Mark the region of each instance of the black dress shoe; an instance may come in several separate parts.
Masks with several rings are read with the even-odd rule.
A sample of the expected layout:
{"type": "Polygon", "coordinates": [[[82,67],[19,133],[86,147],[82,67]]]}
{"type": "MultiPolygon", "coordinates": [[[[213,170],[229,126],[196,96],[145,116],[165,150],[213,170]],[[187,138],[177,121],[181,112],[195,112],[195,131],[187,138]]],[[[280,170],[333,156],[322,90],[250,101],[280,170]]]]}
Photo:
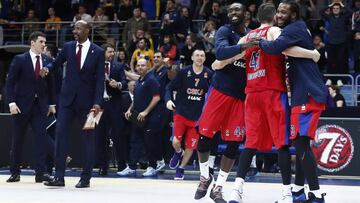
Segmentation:
{"type": "Polygon", "coordinates": [[[90,186],[90,181],[82,180],[81,180],[74,186],[77,188],[89,188],[90,186]]]}
{"type": "Polygon", "coordinates": [[[108,172],[106,169],[102,169],[100,168],[98,172],[98,175],[101,176],[107,176],[108,172]]]}
{"type": "Polygon", "coordinates": [[[49,180],[51,181],[48,181],[44,182],[45,187],[46,186],[55,187],[64,187],[65,185],[64,179],[61,179],[56,177],[51,179],[49,180]]]}
{"type": "Polygon", "coordinates": [[[49,181],[47,182],[51,181],[52,178],[51,177],[49,174],[43,174],[41,175],[36,175],[35,177],[35,181],[36,183],[40,183],[44,181],[49,181]]]}
{"type": "Polygon", "coordinates": [[[12,174],[6,182],[10,183],[11,182],[19,182],[20,180],[20,175],[18,174],[12,174]]]}

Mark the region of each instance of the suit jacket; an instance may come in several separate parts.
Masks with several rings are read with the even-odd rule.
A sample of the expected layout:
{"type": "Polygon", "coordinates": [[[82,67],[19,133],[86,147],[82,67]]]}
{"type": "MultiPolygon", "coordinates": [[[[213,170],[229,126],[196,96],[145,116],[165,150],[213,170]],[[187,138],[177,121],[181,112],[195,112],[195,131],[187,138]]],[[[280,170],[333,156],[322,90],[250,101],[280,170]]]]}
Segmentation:
{"type": "MultiPolygon", "coordinates": [[[[34,68],[31,57],[29,51],[15,56],[10,64],[8,76],[6,83],[6,94],[7,102],[10,103],[15,102],[20,109],[21,113],[25,114],[29,113],[33,104],[35,96],[36,94],[39,105],[41,109],[41,113],[46,114],[48,111],[48,106],[54,104],[55,104],[54,81],[52,77],[39,78],[37,81],[35,78],[35,73],[34,68]]],[[[54,60],[44,54],[41,54],[42,64],[44,67],[54,60]]]]}
{"type": "Polygon", "coordinates": [[[49,64],[47,67],[50,71],[54,71],[62,66],[64,62],[67,62],[65,76],[62,82],[62,86],[60,92],[60,105],[67,106],[71,105],[76,97],[79,99],[79,103],[85,108],[91,108],[92,105],[96,104],[101,105],[103,97],[104,85],[104,52],[102,48],[93,43],[90,44],[89,50],[86,57],[83,65],[80,71],[78,70],[76,58],[76,41],[72,41],[64,44],[63,48],[53,63],[49,64]]]}
{"type": "Polygon", "coordinates": [[[123,65],[118,62],[114,61],[112,61],[110,69],[110,74],[109,78],[112,79],[116,80],[116,81],[121,83],[122,87],[121,90],[117,88],[112,88],[109,84],[109,82],[106,82],[106,87],[107,93],[113,98],[111,99],[121,100],[121,96],[122,90],[127,89],[127,83],[126,76],[125,74],[123,65]]]}

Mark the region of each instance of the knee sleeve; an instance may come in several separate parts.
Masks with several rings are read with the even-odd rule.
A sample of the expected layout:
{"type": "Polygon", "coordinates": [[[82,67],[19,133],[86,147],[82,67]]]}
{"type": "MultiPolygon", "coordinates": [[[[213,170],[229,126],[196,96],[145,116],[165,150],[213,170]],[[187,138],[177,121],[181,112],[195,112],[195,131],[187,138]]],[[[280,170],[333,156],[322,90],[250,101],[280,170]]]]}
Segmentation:
{"type": "Polygon", "coordinates": [[[211,139],[207,137],[200,135],[198,143],[197,150],[198,151],[201,153],[209,152],[211,147],[211,139]]]}
{"type": "Polygon", "coordinates": [[[227,147],[224,153],[224,157],[225,156],[230,159],[235,159],[237,154],[239,145],[241,143],[234,141],[231,141],[227,142],[227,147]]]}

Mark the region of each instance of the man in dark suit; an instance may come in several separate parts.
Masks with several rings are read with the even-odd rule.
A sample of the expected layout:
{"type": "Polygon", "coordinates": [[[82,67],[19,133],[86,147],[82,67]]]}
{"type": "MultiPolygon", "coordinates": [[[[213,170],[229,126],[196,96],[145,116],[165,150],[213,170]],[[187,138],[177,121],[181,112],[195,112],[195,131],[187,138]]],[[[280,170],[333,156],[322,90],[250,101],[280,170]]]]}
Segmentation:
{"type": "Polygon", "coordinates": [[[45,47],[46,37],[44,33],[40,32],[32,32],[29,38],[31,45],[30,51],[15,56],[10,65],[6,86],[6,97],[9,104],[10,111],[13,116],[14,126],[14,135],[12,140],[11,153],[11,167],[10,165],[11,176],[6,182],[16,182],[20,181],[20,167],[22,152],[22,147],[28,124],[30,123],[35,136],[34,143],[35,158],[36,162],[34,167],[36,173],[35,182],[50,181],[50,176],[46,172],[45,162],[47,145],[46,126],[46,116],[51,113],[55,113],[55,105],[53,90],[52,78],[48,77],[44,78],[40,77],[40,67],[52,62],[51,58],[42,53],[45,47]]]}
{"type": "MultiPolygon", "coordinates": [[[[99,47],[95,44],[90,42],[88,38],[90,28],[87,22],[80,20],[75,23],[73,32],[75,40],[64,44],[63,48],[56,58],[54,62],[45,67],[41,70],[41,74],[45,75],[50,71],[55,71],[65,62],[67,62],[65,76],[62,83],[62,87],[60,93],[59,112],[57,122],[55,147],[55,177],[50,181],[45,183],[46,186],[65,186],[64,178],[66,165],[67,146],[73,118],[77,117],[81,124],[84,124],[90,111],[93,111],[95,116],[99,113],[101,104],[103,99],[104,89],[104,54],[103,49],[99,47]]],[[[80,180],[75,188],[84,188],[90,186],[90,180],[93,166],[94,158],[95,135],[94,130],[83,130],[82,137],[84,154],[83,161],[83,168],[80,180]]]]}
{"type": "Polygon", "coordinates": [[[126,144],[126,138],[122,132],[124,124],[123,122],[122,103],[122,90],[127,89],[127,82],[123,66],[121,64],[114,60],[114,47],[109,44],[105,44],[101,47],[105,50],[105,88],[103,96],[103,107],[104,111],[96,130],[96,155],[99,167],[99,175],[103,176],[107,175],[108,165],[108,156],[107,149],[109,145],[109,137],[113,142],[113,146],[115,150],[115,154],[118,161],[118,170],[120,171],[126,168],[126,159],[127,155],[126,144]]]}

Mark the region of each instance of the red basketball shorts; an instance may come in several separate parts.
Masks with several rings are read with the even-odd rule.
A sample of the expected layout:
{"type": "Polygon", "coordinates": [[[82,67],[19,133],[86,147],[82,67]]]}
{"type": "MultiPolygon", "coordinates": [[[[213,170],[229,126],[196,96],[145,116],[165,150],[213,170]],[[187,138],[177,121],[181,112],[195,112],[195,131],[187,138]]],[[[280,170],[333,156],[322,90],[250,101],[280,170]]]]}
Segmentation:
{"type": "Polygon", "coordinates": [[[185,140],[184,141],[185,145],[185,149],[196,149],[198,143],[199,135],[196,129],[195,130],[196,121],[190,120],[178,114],[174,114],[173,119],[174,123],[173,130],[173,136],[176,137],[180,142],[183,138],[183,136],[185,136],[185,140]]]}
{"type": "Polygon", "coordinates": [[[215,132],[220,131],[223,140],[228,141],[242,141],[245,135],[244,120],[244,102],[240,100],[224,94],[213,88],[208,91],[208,97],[206,101],[204,106],[203,111],[197,125],[200,134],[205,136],[211,138],[213,137],[215,132]]]}
{"type": "Polygon", "coordinates": [[[288,100],[287,93],[273,90],[266,90],[264,91],[251,93],[247,94],[245,105],[245,118],[246,134],[245,147],[265,151],[271,150],[273,145],[278,149],[289,144],[290,115],[290,108],[288,104],[288,100]]]}
{"type": "Polygon", "coordinates": [[[312,139],[314,139],[316,130],[317,128],[319,119],[321,114],[325,109],[325,105],[326,104],[317,102],[309,96],[309,102],[310,103],[299,106],[295,106],[291,108],[291,120],[290,139],[295,139],[298,135],[301,136],[307,136],[311,138],[312,139]]]}

